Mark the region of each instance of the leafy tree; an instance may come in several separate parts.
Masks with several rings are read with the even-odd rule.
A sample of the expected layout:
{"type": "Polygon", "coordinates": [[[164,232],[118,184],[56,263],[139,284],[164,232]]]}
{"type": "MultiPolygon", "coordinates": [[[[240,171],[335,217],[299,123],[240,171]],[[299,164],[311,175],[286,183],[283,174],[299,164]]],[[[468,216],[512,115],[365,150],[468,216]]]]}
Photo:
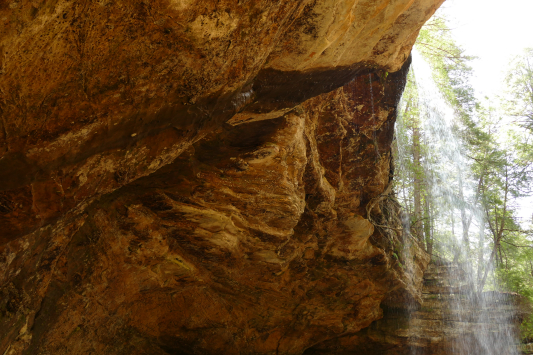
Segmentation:
{"type": "Polygon", "coordinates": [[[475,57],[465,55],[463,50],[455,41],[451,35],[451,31],[443,17],[438,16],[434,16],[421,30],[416,42],[415,47],[428,61],[431,65],[436,83],[446,99],[459,115],[463,116],[472,114],[476,107],[476,102],[473,89],[469,81],[472,75],[472,69],[469,64],[475,57]]]}
{"type": "MultiPolygon", "coordinates": [[[[443,165],[442,153],[433,143],[428,141],[428,133],[424,124],[432,113],[420,100],[415,76],[411,71],[404,95],[403,113],[397,132],[397,140],[402,151],[396,150],[402,168],[396,174],[397,188],[410,215],[413,233],[424,239],[426,248],[430,253],[434,254],[433,246],[436,233],[447,242],[440,241],[436,252],[445,257],[458,258],[460,247],[455,243],[454,232],[455,223],[451,223],[452,227],[451,234],[443,229],[443,215],[455,222],[455,206],[460,206],[462,233],[465,246],[469,249],[468,232],[473,215],[467,208],[469,204],[463,191],[466,177],[459,166],[455,167],[461,174],[449,174],[445,177],[435,174],[437,164],[443,165]],[[435,197],[434,184],[440,184],[443,191],[445,186],[449,189],[435,197]]],[[[463,55],[463,50],[455,44],[443,18],[434,17],[421,31],[415,47],[430,64],[435,82],[448,103],[454,108],[457,117],[468,117],[475,107],[473,90],[467,81],[471,74],[471,68],[467,65],[471,58],[463,55]]]]}
{"type": "MultiPolygon", "coordinates": [[[[533,171],[533,49],[529,49],[514,60],[507,78],[507,101],[499,108],[478,102],[469,81],[473,71],[469,64],[473,57],[464,56],[464,52],[454,41],[443,17],[434,17],[421,31],[415,47],[430,65],[433,78],[443,98],[453,110],[452,129],[461,144],[460,152],[452,152],[437,141],[435,128],[430,125],[435,109],[426,106],[423,96],[428,94],[419,87],[417,73],[410,72],[401,107],[393,150],[396,159],[395,188],[411,219],[411,232],[418,237],[432,257],[462,262],[471,265],[476,274],[471,285],[479,292],[503,285],[507,290],[518,292],[533,301],[533,235],[517,222],[516,213],[521,198],[529,193],[533,171]],[[519,129],[511,129],[510,121],[502,111],[512,116],[519,129]]],[[[533,338],[533,318],[523,323],[524,336],[533,338]]]]}
{"type": "MultiPolygon", "coordinates": [[[[415,47],[430,64],[435,82],[443,96],[454,111],[453,130],[463,144],[462,152],[469,160],[457,163],[452,156],[446,160],[446,153],[441,151],[431,142],[427,142],[424,121],[427,113],[421,105],[415,76],[411,72],[404,96],[403,114],[397,132],[396,154],[402,168],[397,170],[397,188],[411,217],[412,232],[425,240],[426,249],[434,255],[457,261],[461,260],[477,264],[477,287],[481,291],[485,288],[489,271],[494,266],[499,267],[503,266],[502,244],[510,238],[509,230],[517,230],[514,213],[517,198],[523,195],[528,182],[528,169],[523,158],[527,149],[517,150],[519,139],[502,149],[499,139],[503,131],[500,126],[502,119],[495,109],[482,107],[474,96],[474,91],[469,82],[472,71],[469,63],[473,58],[464,55],[463,51],[453,40],[443,18],[435,17],[421,31],[415,47]],[[458,245],[455,234],[460,235],[462,245],[458,245]],[[471,236],[471,226],[476,226],[477,231],[471,236]],[[458,220],[460,228],[455,227],[458,220]],[[433,185],[439,185],[437,191],[433,185]]],[[[523,60],[514,67],[522,69],[509,76],[509,82],[515,83],[515,90],[523,90],[519,85],[531,85],[531,73],[523,60]]],[[[517,94],[515,98],[527,99],[517,94]]]]}
{"type": "Polygon", "coordinates": [[[528,48],[520,55],[514,58],[511,64],[505,80],[506,86],[506,94],[502,105],[507,113],[514,118],[515,122],[519,129],[514,131],[514,143],[515,149],[523,165],[523,169],[529,170],[528,174],[533,175],[533,80],[533,48],[528,48]]]}
{"type": "Polygon", "coordinates": [[[506,79],[508,94],[507,108],[510,114],[517,118],[519,124],[533,133],[533,48],[527,48],[523,54],[516,57],[511,64],[511,68],[508,73],[506,79]]]}

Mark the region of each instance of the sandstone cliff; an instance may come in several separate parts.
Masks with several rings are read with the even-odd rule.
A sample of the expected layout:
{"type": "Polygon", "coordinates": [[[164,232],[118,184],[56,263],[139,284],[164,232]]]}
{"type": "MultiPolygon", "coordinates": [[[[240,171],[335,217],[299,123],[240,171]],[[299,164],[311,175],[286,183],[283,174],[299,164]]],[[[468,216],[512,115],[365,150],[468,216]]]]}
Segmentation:
{"type": "Polygon", "coordinates": [[[424,275],[421,308],[407,312],[402,308],[389,307],[384,317],[359,333],[338,337],[324,342],[304,352],[308,355],[328,354],[377,355],[442,355],[455,354],[459,355],[476,354],[528,354],[527,346],[518,344],[518,336],[519,326],[524,319],[531,314],[529,302],[518,294],[489,291],[477,295],[468,279],[468,274],[463,271],[459,265],[449,262],[429,265],[424,275]]]}
{"type": "Polygon", "coordinates": [[[397,222],[399,209],[389,195],[392,166],[390,151],[397,104],[405,83],[409,52],[419,30],[442,0],[333,1],[200,1],[186,0],[122,1],[14,0],[0,4],[0,264],[0,353],[11,354],[274,354],[298,354],[325,341],[355,333],[382,317],[381,304],[420,304],[422,275],[429,259],[413,242],[410,257],[398,262],[393,250],[409,242],[397,222]]]}

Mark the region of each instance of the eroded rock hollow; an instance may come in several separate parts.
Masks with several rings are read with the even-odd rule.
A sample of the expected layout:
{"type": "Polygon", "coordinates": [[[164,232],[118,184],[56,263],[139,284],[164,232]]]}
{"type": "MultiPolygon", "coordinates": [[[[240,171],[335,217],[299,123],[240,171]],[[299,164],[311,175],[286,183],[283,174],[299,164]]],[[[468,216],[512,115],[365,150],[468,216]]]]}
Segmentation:
{"type": "Polygon", "coordinates": [[[402,233],[398,207],[388,188],[394,172],[390,151],[398,103],[409,66],[409,53],[420,28],[443,0],[200,1],[188,0],[132,1],[14,0],[0,3],[0,295],[0,354],[298,354],[320,348],[324,342],[356,333],[382,317],[382,306],[411,307],[421,304],[422,275],[430,258],[402,233]],[[409,242],[413,247],[409,257],[399,261],[394,251],[409,242]]]}

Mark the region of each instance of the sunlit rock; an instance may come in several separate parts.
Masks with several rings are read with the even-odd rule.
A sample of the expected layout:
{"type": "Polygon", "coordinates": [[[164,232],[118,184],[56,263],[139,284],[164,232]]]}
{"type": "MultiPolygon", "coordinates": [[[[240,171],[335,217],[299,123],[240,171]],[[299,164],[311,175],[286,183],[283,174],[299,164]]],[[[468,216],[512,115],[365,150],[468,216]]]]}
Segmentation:
{"type": "Polygon", "coordinates": [[[382,306],[396,298],[420,303],[420,283],[429,258],[415,245],[416,253],[399,261],[394,249],[407,242],[398,219],[399,209],[388,188],[392,177],[390,151],[397,104],[405,83],[410,51],[419,29],[440,4],[442,0],[348,1],[140,1],[13,1],[0,5],[0,200],[0,348],[1,354],[300,354],[322,342],[359,331],[383,316],[382,306]]]}

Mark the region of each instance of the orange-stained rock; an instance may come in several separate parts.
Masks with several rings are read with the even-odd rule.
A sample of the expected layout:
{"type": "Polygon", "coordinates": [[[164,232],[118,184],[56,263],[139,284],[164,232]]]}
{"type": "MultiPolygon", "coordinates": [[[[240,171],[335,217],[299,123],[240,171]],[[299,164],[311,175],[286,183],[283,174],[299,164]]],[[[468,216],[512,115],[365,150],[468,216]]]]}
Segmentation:
{"type": "MultiPolygon", "coordinates": [[[[91,351],[104,354],[178,353],[227,354],[272,353],[299,354],[314,344],[349,333],[354,333],[382,317],[381,302],[399,289],[416,300],[421,277],[404,271],[393,256],[393,244],[403,243],[403,234],[389,233],[369,221],[366,208],[388,186],[390,179],[390,149],[396,101],[405,79],[404,71],[390,76],[384,83],[377,74],[366,74],[334,92],[314,98],[279,118],[220,128],[188,148],[174,161],[148,176],[137,180],[97,201],[71,217],[70,230],[46,228],[7,244],[4,250],[7,269],[22,272],[4,279],[20,296],[3,319],[7,329],[24,329],[4,336],[13,349],[26,348],[29,353],[71,354],[91,351]],[[376,90],[374,114],[384,119],[365,119],[372,111],[370,98],[363,87],[368,84],[376,90]],[[42,249],[33,249],[44,242],[42,249]]],[[[414,259],[401,261],[410,267],[424,268],[428,261],[414,259]]],[[[373,222],[388,223],[383,215],[373,213],[373,222]]],[[[380,209],[390,208],[394,216],[399,211],[380,201],[380,209]]]]}
{"type": "Polygon", "coordinates": [[[130,1],[9,0],[0,3],[0,106],[2,116],[0,134],[0,175],[2,198],[10,207],[0,218],[0,243],[4,243],[58,220],[61,215],[82,203],[87,203],[171,162],[193,143],[228,120],[241,121],[255,115],[279,116],[305,100],[344,85],[367,68],[384,68],[390,71],[397,71],[406,58],[420,27],[443,0],[398,0],[381,2],[341,0],[263,2],[251,1],[172,1],[168,0],[130,1]],[[33,199],[32,187],[34,183],[58,186],[53,199],[62,201],[59,208],[28,218],[28,203],[12,203],[25,188],[24,201],[33,199]],[[305,61],[309,49],[317,53],[312,61],[305,61]]]}
{"type": "Polygon", "coordinates": [[[396,218],[400,212],[388,188],[393,173],[390,150],[398,100],[404,87],[410,49],[419,29],[443,0],[352,1],[348,0],[296,1],[150,1],[12,0],[0,3],[0,303],[0,354],[299,354],[321,342],[360,331],[382,316],[381,304],[400,299],[419,305],[422,274],[428,260],[422,250],[400,262],[393,256],[394,248],[407,241],[396,218]]]}

